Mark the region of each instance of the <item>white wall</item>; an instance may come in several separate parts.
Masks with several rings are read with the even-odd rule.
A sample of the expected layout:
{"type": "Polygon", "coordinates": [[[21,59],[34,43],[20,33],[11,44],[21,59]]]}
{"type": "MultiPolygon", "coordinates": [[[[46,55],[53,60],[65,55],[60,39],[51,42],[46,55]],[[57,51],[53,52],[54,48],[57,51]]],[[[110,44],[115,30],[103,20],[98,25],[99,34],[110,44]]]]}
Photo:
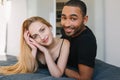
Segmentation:
{"type": "Polygon", "coordinates": [[[105,46],[106,52],[105,51],[106,55],[106,57],[105,55],[106,59],[105,58],[106,62],[116,65],[120,67],[120,0],[105,0],[105,38],[106,42],[105,40],[106,44],[105,46]]]}
{"type": "Polygon", "coordinates": [[[8,23],[7,36],[7,54],[12,55],[18,56],[17,55],[19,54],[20,48],[20,39],[21,27],[23,22],[27,17],[34,16],[40,16],[44,18],[50,22],[53,26],[53,32],[55,37],[56,30],[55,23],[56,22],[55,19],[55,0],[47,0],[47,3],[46,0],[11,0],[12,2],[11,10],[11,14],[10,19],[8,23]]]}
{"type": "Polygon", "coordinates": [[[69,0],[56,0],[56,2],[67,2],[69,0]]]}
{"type": "Polygon", "coordinates": [[[10,18],[8,22],[7,32],[8,30],[7,35],[7,54],[13,55],[17,55],[19,52],[20,47],[19,49],[20,45],[20,37],[21,27],[24,20],[25,18],[26,20],[27,15],[26,0],[10,0],[12,1],[11,6],[11,13],[10,18]]]}
{"type": "Polygon", "coordinates": [[[5,5],[1,5],[0,3],[0,60],[6,60],[7,59],[6,56],[6,34],[7,22],[6,11],[8,8],[8,7],[6,3],[2,3],[5,5]]]}
{"type": "Polygon", "coordinates": [[[87,7],[87,9],[88,13],[87,11],[88,19],[88,23],[87,24],[89,28],[91,28],[96,37],[97,43],[97,59],[103,60],[104,62],[105,58],[104,60],[105,56],[104,58],[105,54],[104,47],[104,26],[105,28],[104,23],[104,11],[103,13],[104,9],[104,3],[103,5],[104,1],[105,0],[82,0],[86,3],[87,7]]]}
{"type": "Polygon", "coordinates": [[[104,18],[105,20],[104,15],[104,0],[94,0],[94,5],[95,3],[94,8],[94,18],[95,16],[94,21],[95,30],[95,34],[97,41],[97,58],[102,60],[105,61],[105,27],[104,20],[105,22],[104,18]]]}
{"type": "Polygon", "coordinates": [[[55,3],[56,5],[56,0],[47,0],[47,3],[46,0],[38,0],[37,8],[38,10],[38,15],[44,18],[52,24],[53,30],[52,28],[54,37],[56,34],[55,35],[56,31],[56,7],[55,3]]]}
{"type": "Polygon", "coordinates": [[[6,5],[5,7],[6,3],[5,5],[0,5],[0,55],[5,55],[5,51],[6,41],[6,30],[7,22],[5,13],[6,11],[6,5]]]}
{"type": "Polygon", "coordinates": [[[56,30],[56,26],[55,28],[56,22],[56,18],[55,20],[56,12],[55,14],[56,9],[56,5],[54,4],[56,4],[56,0],[46,0],[48,1],[44,0],[28,0],[28,17],[33,16],[39,16],[44,18],[52,24],[53,28],[53,33],[55,37],[56,30]]]}
{"type": "Polygon", "coordinates": [[[119,63],[120,59],[120,33],[119,29],[120,31],[120,22],[119,24],[120,20],[119,21],[120,17],[120,0],[82,0],[87,4],[88,10],[89,19],[88,24],[89,26],[93,31],[94,32],[97,39],[98,47],[97,54],[97,58],[98,58],[106,62],[120,67],[120,61],[119,63]]]}

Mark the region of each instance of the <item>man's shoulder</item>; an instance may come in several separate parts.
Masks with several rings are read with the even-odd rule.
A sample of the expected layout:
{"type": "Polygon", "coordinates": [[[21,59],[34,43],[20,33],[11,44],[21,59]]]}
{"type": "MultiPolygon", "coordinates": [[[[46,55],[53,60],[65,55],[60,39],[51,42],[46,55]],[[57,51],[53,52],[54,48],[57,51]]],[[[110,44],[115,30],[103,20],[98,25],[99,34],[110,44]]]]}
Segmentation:
{"type": "Polygon", "coordinates": [[[95,35],[94,34],[90,28],[86,27],[86,29],[78,36],[81,38],[87,38],[92,39],[96,39],[95,35]]]}

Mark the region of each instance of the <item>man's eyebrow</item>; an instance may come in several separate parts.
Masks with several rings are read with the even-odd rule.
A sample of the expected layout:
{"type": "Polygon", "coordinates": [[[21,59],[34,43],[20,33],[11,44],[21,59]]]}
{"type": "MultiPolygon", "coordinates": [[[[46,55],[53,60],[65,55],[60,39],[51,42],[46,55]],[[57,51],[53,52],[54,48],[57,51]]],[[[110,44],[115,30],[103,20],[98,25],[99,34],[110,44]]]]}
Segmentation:
{"type": "Polygon", "coordinates": [[[72,14],[69,16],[76,16],[77,18],[77,15],[76,14],[72,14]]]}
{"type": "Polygon", "coordinates": [[[65,16],[65,14],[61,14],[61,16],[65,16]]]}
{"type": "MultiPolygon", "coordinates": [[[[77,17],[77,15],[76,14],[72,14],[69,16],[73,16],[77,17]]],[[[61,14],[61,16],[67,16],[65,14],[61,14]]]]}

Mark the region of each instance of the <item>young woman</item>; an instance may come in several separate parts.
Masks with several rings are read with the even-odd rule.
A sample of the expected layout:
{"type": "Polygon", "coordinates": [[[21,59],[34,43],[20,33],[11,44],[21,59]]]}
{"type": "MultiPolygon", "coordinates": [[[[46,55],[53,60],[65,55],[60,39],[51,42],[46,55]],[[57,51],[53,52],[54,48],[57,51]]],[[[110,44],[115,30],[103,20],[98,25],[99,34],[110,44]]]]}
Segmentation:
{"type": "Polygon", "coordinates": [[[54,38],[52,32],[52,28],[51,24],[44,19],[40,17],[36,16],[37,17],[32,17],[25,20],[22,27],[21,42],[21,51],[19,56],[18,61],[17,63],[11,66],[1,66],[0,69],[0,74],[7,75],[9,75],[19,73],[31,73],[35,72],[38,68],[38,65],[41,68],[48,68],[49,71],[52,76],[57,77],[61,77],[63,74],[66,66],[69,53],[69,45],[70,47],[69,41],[65,40],[67,39],[54,38]]]}

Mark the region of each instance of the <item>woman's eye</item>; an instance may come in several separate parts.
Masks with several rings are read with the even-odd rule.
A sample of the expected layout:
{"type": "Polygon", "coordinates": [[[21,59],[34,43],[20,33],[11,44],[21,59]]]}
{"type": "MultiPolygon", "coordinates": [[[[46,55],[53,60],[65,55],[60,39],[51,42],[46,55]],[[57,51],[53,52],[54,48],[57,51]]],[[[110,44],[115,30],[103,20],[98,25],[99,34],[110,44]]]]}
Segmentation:
{"type": "Polygon", "coordinates": [[[43,32],[45,29],[46,28],[43,28],[39,30],[41,31],[39,32],[43,32]]]}
{"type": "Polygon", "coordinates": [[[44,31],[46,29],[44,28],[40,31],[44,31]]]}
{"type": "Polygon", "coordinates": [[[33,35],[32,38],[35,39],[37,38],[37,35],[33,35]]]}

